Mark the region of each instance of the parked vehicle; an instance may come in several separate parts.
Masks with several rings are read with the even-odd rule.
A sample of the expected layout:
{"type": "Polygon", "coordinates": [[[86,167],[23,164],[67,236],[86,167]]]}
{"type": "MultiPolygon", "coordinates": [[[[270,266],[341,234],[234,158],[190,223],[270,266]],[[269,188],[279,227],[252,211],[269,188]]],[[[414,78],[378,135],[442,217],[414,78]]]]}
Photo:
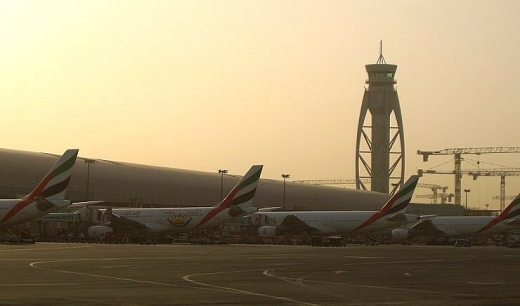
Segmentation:
{"type": "Polygon", "coordinates": [[[457,247],[470,247],[471,245],[471,243],[469,239],[468,239],[461,238],[456,240],[455,245],[457,247]]]}

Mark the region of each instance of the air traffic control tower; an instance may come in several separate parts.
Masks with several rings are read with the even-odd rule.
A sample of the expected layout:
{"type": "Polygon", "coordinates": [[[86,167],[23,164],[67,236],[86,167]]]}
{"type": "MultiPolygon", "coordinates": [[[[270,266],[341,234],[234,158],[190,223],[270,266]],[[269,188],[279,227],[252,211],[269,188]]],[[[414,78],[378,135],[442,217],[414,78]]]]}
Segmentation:
{"type": "Polygon", "coordinates": [[[369,190],[363,182],[370,182],[370,190],[385,193],[394,193],[404,183],[405,163],[405,156],[403,122],[397,91],[394,87],[396,83],[395,76],[397,65],[387,64],[382,53],[382,42],[381,42],[379,58],[375,64],[365,65],[368,76],[362,103],[357,132],[356,153],[356,185],[357,189],[369,190]]]}

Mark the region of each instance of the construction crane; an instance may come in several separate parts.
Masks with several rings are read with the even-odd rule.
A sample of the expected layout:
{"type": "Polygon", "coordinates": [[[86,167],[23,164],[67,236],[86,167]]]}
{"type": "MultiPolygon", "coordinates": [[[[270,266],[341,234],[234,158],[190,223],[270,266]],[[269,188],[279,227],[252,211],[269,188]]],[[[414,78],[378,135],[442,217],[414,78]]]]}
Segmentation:
{"type": "Polygon", "coordinates": [[[445,204],[447,198],[449,197],[451,202],[451,198],[446,192],[449,186],[442,186],[434,184],[421,183],[417,183],[417,187],[423,188],[427,188],[432,190],[433,194],[425,195],[419,195],[415,197],[422,198],[428,198],[433,200],[432,202],[433,204],[437,204],[438,196],[439,196],[438,191],[440,189],[442,190],[441,197],[441,204],[445,204]]]}
{"type": "Polygon", "coordinates": [[[455,175],[455,204],[461,204],[461,194],[462,190],[461,185],[462,173],[461,166],[462,158],[461,154],[474,154],[479,155],[483,154],[500,153],[520,153],[520,147],[484,147],[480,148],[453,148],[434,151],[424,151],[418,150],[416,153],[423,156],[423,161],[426,162],[428,161],[430,155],[454,155],[455,168],[453,172],[451,173],[455,175]]]}
{"type": "MultiPolygon", "coordinates": [[[[475,170],[471,170],[459,171],[460,177],[464,174],[471,175],[475,181],[479,176],[501,176],[500,185],[500,208],[502,212],[505,208],[505,176],[520,176],[520,168],[504,168],[500,169],[482,170],[481,169],[475,170]]],[[[418,169],[419,177],[426,173],[427,174],[458,174],[454,171],[428,170],[418,169]]],[[[460,200],[460,193],[459,195],[459,202],[460,200]]],[[[455,192],[455,198],[457,195],[455,192]]]]}
{"type": "MultiPolygon", "coordinates": [[[[422,195],[418,195],[414,197],[419,198],[423,198],[432,199],[432,204],[437,204],[437,198],[439,195],[439,194],[433,195],[435,194],[424,194],[422,195]]],[[[450,201],[450,203],[453,196],[453,194],[451,193],[449,194],[445,193],[441,193],[440,195],[441,199],[441,204],[446,204],[446,200],[450,201]]]]}
{"type": "Polygon", "coordinates": [[[503,198],[507,200],[512,200],[517,197],[515,196],[504,196],[506,197],[498,196],[493,196],[492,199],[497,200],[497,199],[499,200],[503,198]]]}
{"type": "Polygon", "coordinates": [[[421,198],[434,199],[434,195],[432,194],[424,194],[422,195],[415,195],[416,198],[421,198]]]}
{"type": "Polygon", "coordinates": [[[505,176],[520,176],[520,168],[511,168],[509,169],[499,169],[487,170],[469,171],[469,175],[472,175],[474,180],[476,180],[478,176],[500,176],[500,209],[502,212],[505,208],[505,202],[506,198],[505,193],[505,176]]]}
{"type": "MultiPolygon", "coordinates": [[[[329,179],[327,180],[296,180],[291,182],[295,183],[299,183],[317,185],[333,185],[338,184],[342,185],[351,184],[356,184],[357,180],[353,179],[349,180],[341,179],[329,179]]],[[[370,182],[370,180],[362,180],[362,182],[366,183],[370,182]]]]}

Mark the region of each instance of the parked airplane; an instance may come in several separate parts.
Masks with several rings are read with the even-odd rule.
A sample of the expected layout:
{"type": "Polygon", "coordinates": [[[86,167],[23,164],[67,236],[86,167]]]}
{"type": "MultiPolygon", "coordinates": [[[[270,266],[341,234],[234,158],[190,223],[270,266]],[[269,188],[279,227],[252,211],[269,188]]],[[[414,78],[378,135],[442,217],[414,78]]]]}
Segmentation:
{"type": "Polygon", "coordinates": [[[0,227],[6,227],[29,221],[44,215],[61,207],[68,206],[71,202],[64,199],[79,149],[68,149],[64,153],[36,187],[36,188],[27,195],[20,199],[0,199],[0,227]]]}
{"type": "Polygon", "coordinates": [[[260,222],[267,225],[261,226],[258,230],[258,234],[262,236],[271,236],[289,234],[325,235],[354,233],[365,234],[382,230],[417,221],[418,216],[404,213],[412,197],[419,178],[417,175],[412,175],[399,191],[378,211],[296,211],[274,212],[258,212],[254,214],[260,218],[260,222]]]}
{"type": "Polygon", "coordinates": [[[108,208],[102,211],[103,215],[102,219],[107,223],[93,226],[88,229],[88,235],[92,238],[102,238],[108,233],[116,231],[139,235],[144,234],[156,234],[168,232],[187,232],[215,226],[231,221],[233,219],[255,212],[256,208],[252,206],[253,199],[255,194],[262,170],[263,165],[254,165],[250,169],[225,198],[218,204],[212,207],[161,208],[143,208],[137,209],[133,208],[117,209],[108,208]]]}
{"type": "Polygon", "coordinates": [[[408,229],[394,229],[391,234],[395,240],[406,240],[414,236],[429,237],[456,237],[467,236],[490,235],[498,234],[506,232],[510,230],[520,229],[520,195],[518,195],[501,214],[495,217],[491,216],[439,216],[420,221],[413,225],[408,229]]]}

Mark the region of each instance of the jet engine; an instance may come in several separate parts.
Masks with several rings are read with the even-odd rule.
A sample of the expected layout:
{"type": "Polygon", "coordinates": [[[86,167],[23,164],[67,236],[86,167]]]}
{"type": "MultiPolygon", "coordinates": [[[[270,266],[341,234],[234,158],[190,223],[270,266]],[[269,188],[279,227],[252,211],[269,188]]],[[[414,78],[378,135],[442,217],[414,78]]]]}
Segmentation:
{"type": "Polygon", "coordinates": [[[401,229],[397,228],[399,229],[393,229],[392,232],[392,238],[397,241],[404,241],[408,240],[412,236],[409,230],[407,229],[401,229]]]}
{"type": "Polygon", "coordinates": [[[276,236],[277,232],[277,227],[273,226],[260,226],[258,230],[258,235],[261,236],[265,236],[272,237],[276,236]]]}
{"type": "Polygon", "coordinates": [[[106,234],[109,233],[113,232],[113,229],[110,227],[102,225],[95,225],[88,228],[88,235],[90,238],[94,238],[99,239],[106,237],[106,234]]]}

